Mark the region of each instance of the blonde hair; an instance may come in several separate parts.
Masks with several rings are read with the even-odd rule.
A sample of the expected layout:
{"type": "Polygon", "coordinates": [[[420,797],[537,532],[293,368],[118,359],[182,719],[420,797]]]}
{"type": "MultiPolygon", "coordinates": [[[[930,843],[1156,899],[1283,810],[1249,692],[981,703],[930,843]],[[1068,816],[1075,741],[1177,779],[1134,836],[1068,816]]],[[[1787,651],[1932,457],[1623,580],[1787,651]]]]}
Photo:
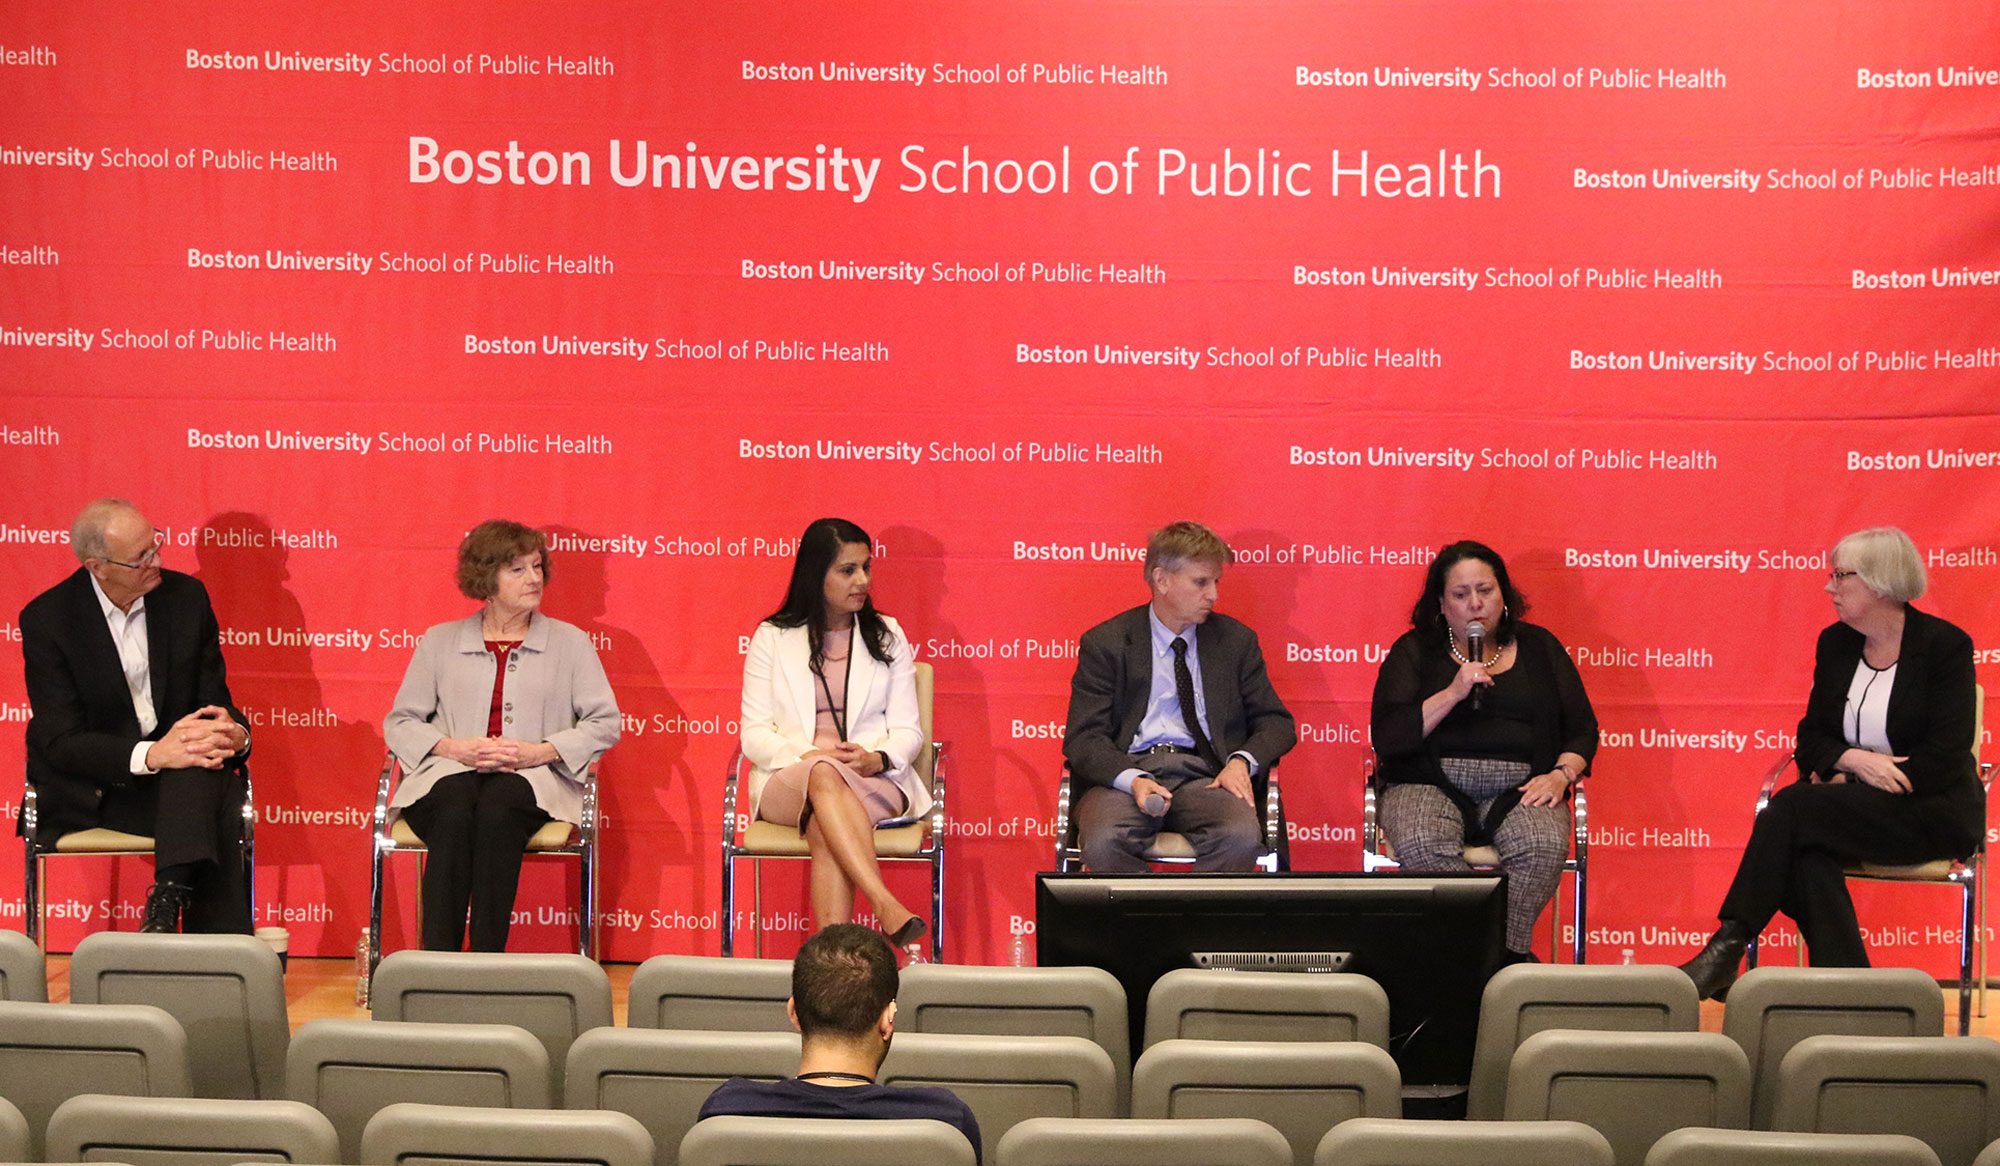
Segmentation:
{"type": "Polygon", "coordinates": [[[1866,529],[1849,534],[1835,544],[1830,556],[1836,563],[1844,559],[1864,584],[1879,597],[1905,603],[1921,597],[1927,589],[1927,577],[1921,554],[1907,534],[1899,528],[1886,526],[1866,529]]]}

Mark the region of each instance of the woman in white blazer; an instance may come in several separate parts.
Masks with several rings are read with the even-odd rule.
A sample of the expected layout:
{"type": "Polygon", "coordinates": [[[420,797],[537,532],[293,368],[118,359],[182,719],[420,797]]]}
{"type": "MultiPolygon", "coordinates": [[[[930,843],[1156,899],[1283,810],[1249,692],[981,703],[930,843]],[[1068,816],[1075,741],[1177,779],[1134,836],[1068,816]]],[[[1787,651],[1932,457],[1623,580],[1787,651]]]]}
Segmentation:
{"type": "Polygon", "coordinates": [[[866,532],[847,520],[828,518],[814,521],[801,536],[785,603],[757,627],[747,651],[741,709],[741,748],[753,766],[747,789],[753,817],[799,828],[811,852],[810,896],[817,926],[851,920],[856,891],[868,901],[890,941],[901,948],[921,938],[927,925],[892,895],[881,878],[872,836],[876,822],[923,814],[931,804],[930,793],[912,764],[924,746],[915,682],[913,649],[895,621],[876,611],[868,594],[873,546],[866,532]]]}

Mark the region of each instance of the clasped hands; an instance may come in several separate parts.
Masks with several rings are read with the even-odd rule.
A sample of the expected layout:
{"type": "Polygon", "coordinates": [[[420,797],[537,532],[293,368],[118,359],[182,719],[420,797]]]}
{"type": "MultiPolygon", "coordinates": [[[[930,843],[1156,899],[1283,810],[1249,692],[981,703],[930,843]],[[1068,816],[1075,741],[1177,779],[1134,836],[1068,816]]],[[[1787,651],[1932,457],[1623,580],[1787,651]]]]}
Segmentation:
{"type": "Polygon", "coordinates": [[[885,771],[881,756],[876,752],[856,743],[843,741],[829,749],[815,749],[805,754],[802,760],[820,756],[842,763],[864,776],[876,776],[885,771]]]}
{"type": "Polygon", "coordinates": [[[245,748],[248,742],[248,732],[233,720],[228,710],[211,704],[180,718],[161,737],[148,746],[144,763],[152,770],[187,768],[219,769],[245,748]]]}
{"type": "Polygon", "coordinates": [[[557,749],[546,742],[528,742],[498,737],[479,738],[444,738],[432,747],[431,752],[482,772],[509,772],[553,763],[558,757],[557,749]]]}
{"type": "Polygon", "coordinates": [[[1847,748],[1836,764],[1837,771],[1826,780],[1835,783],[1843,783],[1851,776],[1870,786],[1894,794],[1911,794],[1913,788],[1908,778],[1897,763],[1908,760],[1908,756],[1894,756],[1859,748],[1847,748]]]}

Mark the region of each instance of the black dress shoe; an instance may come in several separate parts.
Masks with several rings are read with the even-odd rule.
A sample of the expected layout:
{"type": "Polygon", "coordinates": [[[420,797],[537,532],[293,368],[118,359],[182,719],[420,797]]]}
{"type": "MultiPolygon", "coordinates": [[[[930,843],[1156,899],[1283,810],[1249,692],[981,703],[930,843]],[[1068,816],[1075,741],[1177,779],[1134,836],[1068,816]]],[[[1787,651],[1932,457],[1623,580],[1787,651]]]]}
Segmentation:
{"type": "Polygon", "coordinates": [[[1725,921],[1696,956],[1679,967],[1693,981],[1700,999],[1726,999],[1727,992],[1736,979],[1748,944],[1753,935],[1749,928],[1735,921],[1725,921]]]}
{"type": "Polygon", "coordinates": [[[142,933],[180,933],[182,916],[191,898],[191,889],[182,884],[162,881],[155,883],[149,892],[144,910],[144,918],[140,929],[142,933]]]}

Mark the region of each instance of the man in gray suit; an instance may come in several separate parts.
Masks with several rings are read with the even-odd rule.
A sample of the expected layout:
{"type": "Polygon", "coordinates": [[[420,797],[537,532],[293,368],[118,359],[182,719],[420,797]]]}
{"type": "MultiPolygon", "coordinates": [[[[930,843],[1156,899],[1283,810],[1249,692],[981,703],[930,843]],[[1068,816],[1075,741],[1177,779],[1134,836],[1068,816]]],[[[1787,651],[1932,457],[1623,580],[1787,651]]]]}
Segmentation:
{"type": "Polygon", "coordinates": [[[1082,790],[1075,813],[1085,864],[1099,874],[1148,870],[1141,855],[1162,828],[1185,835],[1196,851],[1195,871],[1252,870],[1262,845],[1257,805],[1270,767],[1296,743],[1296,725],[1270,684],[1257,637],[1246,625],[1212,611],[1231,550],[1215,533],[1198,523],[1182,521],[1152,532],[1143,566],[1152,601],[1107,620],[1082,636],[1063,746],[1074,784],[1082,790]]]}

